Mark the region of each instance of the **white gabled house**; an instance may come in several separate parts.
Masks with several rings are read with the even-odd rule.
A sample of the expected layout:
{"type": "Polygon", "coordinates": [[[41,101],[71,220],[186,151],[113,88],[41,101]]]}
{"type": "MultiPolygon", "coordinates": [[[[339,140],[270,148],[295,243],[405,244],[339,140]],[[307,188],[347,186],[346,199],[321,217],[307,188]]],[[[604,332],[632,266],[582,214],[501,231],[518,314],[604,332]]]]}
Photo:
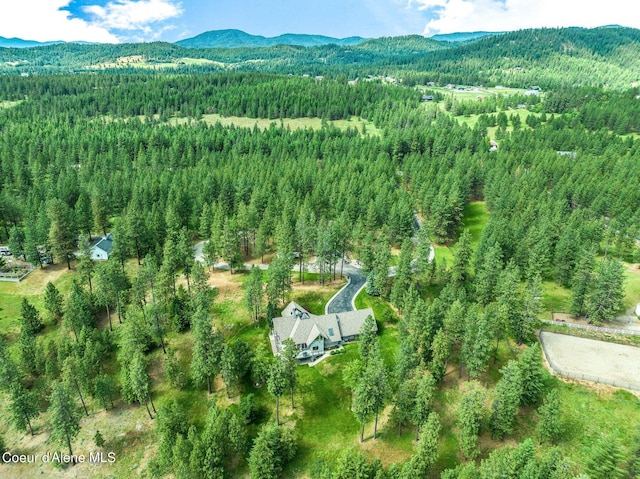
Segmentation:
{"type": "Polygon", "coordinates": [[[343,344],[357,339],[368,315],[375,319],[372,308],[360,310],[321,315],[314,315],[295,302],[290,302],[282,312],[282,316],[273,319],[273,329],[270,335],[271,346],[273,354],[277,355],[283,347],[283,342],[290,337],[299,349],[298,360],[312,359],[322,355],[327,351],[338,347],[343,344]]]}

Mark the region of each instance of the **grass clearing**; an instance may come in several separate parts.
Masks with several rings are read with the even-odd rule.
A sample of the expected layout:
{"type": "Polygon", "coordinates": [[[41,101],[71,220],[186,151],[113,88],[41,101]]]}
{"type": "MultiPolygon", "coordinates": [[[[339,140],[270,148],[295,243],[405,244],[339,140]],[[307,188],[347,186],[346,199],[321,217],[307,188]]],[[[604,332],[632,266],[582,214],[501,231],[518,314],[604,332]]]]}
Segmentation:
{"type": "MultiPolygon", "coordinates": [[[[219,123],[223,126],[233,126],[241,128],[254,128],[256,125],[258,129],[263,130],[267,129],[273,126],[297,130],[310,128],[316,130],[323,128],[324,123],[322,119],[318,118],[292,118],[274,119],[256,118],[233,116],[224,116],[217,114],[204,114],[201,121],[209,125],[214,125],[219,123]]],[[[372,123],[365,119],[354,117],[347,119],[327,121],[326,124],[331,125],[342,130],[350,128],[355,128],[364,135],[379,136],[383,132],[372,123]],[[362,133],[364,127],[366,133],[362,133]]],[[[194,123],[195,120],[184,118],[173,118],[169,120],[169,124],[178,125],[185,124],[189,122],[194,123]]]]}
{"type": "MultiPolygon", "coordinates": [[[[471,245],[474,250],[479,242],[483,232],[489,220],[489,214],[484,201],[471,201],[465,205],[461,229],[468,229],[471,235],[471,245]]],[[[444,259],[449,267],[453,264],[453,249],[454,245],[434,245],[436,263],[441,263],[444,259]]]]}
{"type": "Polygon", "coordinates": [[[624,285],[625,291],[625,296],[623,301],[623,305],[625,310],[633,308],[640,303],[640,265],[634,265],[625,263],[626,272],[625,273],[625,281],[624,285]]]}
{"type": "Polygon", "coordinates": [[[471,235],[471,241],[472,247],[474,250],[480,240],[483,231],[489,220],[489,213],[487,210],[485,201],[473,201],[466,204],[463,214],[463,220],[462,222],[463,228],[468,229],[471,235]]]}
{"type": "MultiPolygon", "coordinates": [[[[543,308],[540,317],[544,319],[551,319],[552,312],[568,312],[570,306],[571,296],[571,289],[559,285],[554,281],[543,281],[543,308]]],[[[623,307],[620,311],[620,314],[624,314],[628,310],[635,307],[640,301],[640,270],[637,265],[633,265],[628,263],[624,263],[626,269],[624,286],[625,294],[623,301],[623,307]]]]}
{"type": "Polygon", "coordinates": [[[135,56],[121,57],[112,62],[103,62],[85,67],[90,70],[97,70],[127,68],[132,68],[152,70],[174,69],[187,66],[215,66],[224,69],[227,65],[223,63],[207,59],[197,58],[190,58],[186,57],[177,59],[171,62],[159,62],[148,59],[140,55],[133,55],[135,56]]]}
{"type": "Polygon", "coordinates": [[[0,101],[0,110],[5,109],[11,108],[16,106],[20,104],[20,103],[25,100],[19,100],[15,101],[0,101]]]}
{"type": "Polygon", "coordinates": [[[19,283],[9,282],[0,282],[0,334],[12,336],[18,334],[20,326],[19,320],[22,300],[25,298],[38,309],[42,317],[46,316],[43,299],[45,289],[48,282],[52,282],[60,291],[64,295],[70,290],[71,282],[76,275],[75,270],[69,271],[66,264],[58,264],[37,268],[19,283]]]}
{"type": "Polygon", "coordinates": [[[421,87],[422,90],[428,90],[440,93],[445,96],[451,96],[458,100],[482,100],[482,98],[478,98],[478,96],[484,97],[497,96],[511,96],[517,94],[524,94],[527,90],[523,89],[504,87],[499,88],[491,87],[461,86],[462,90],[458,88],[435,87],[421,87]]]}
{"type": "Polygon", "coordinates": [[[559,285],[554,281],[544,281],[543,284],[542,310],[539,316],[544,319],[552,319],[552,312],[564,312],[568,311],[570,304],[571,293],[570,289],[564,287],[559,285]]]}
{"type": "MultiPolygon", "coordinates": [[[[520,117],[522,128],[531,129],[525,122],[527,116],[531,115],[536,116],[540,116],[540,114],[526,109],[510,109],[502,111],[510,118],[513,115],[520,117]]],[[[469,128],[473,128],[478,121],[481,115],[477,114],[470,115],[462,115],[452,117],[462,124],[466,124],[469,128]]],[[[498,127],[487,127],[487,133],[489,137],[494,138],[498,127]]],[[[513,127],[509,118],[509,124],[507,128],[508,133],[513,131],[513,127]]],[[[488,116],[497,116],[497,113],[489,113],[488,116]]]]}

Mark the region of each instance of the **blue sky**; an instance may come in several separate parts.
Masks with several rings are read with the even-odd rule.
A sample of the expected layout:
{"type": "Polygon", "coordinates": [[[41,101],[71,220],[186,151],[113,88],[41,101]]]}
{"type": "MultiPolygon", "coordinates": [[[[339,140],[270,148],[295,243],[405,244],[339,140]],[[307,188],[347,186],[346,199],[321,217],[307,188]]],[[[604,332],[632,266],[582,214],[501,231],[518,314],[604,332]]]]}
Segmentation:
{"type": "Polygon", "coordinates": [[[482,30],[501,31],[537,27],[583,26],[590,27],[612,24],[640,27],[640,2],[633,0],[607,0],[605,9],[601,0],[0,0],[0,36],[44,41],[49,40],[114,42],[163,40],[172,41],[193,36],[208,30],[235,28],[254,34],[274,36],[284,33],[309,33],[340,37],[357,35],[365,37],[445,33],[482,30]]]}

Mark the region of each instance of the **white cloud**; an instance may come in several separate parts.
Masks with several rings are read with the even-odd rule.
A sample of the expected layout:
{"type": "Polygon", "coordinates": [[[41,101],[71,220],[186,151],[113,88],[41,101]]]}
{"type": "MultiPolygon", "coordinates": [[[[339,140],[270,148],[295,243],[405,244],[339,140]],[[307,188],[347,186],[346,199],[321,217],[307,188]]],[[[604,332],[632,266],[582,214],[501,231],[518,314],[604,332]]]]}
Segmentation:
{"type": "Polygon", "coordinates": [[[625,0],[609,0],[605,2],[593,0],[409,0],[409,5],[429,12],[432,19],[426,24],[424,32],[427,35],[467,31],[505,31],[538,27],[559,27],[578,26],[591,28],[611,24],[640,28],[640,2],[625,0]]]}
{"type": "Polygon", "coordinates": [[[103,26],[92,24],[78,18],[71,18],[71,13],[60,9],[68,6],[71,0],[4,0],[0,5],[0,35],[6,37],[17,37],[25,39],[41,41],[50,41],[54,40],[73,41],[81,40],[95,42],[116,43],[119,39],[103,26]]]}
{"type": "Polygon", "coordinates": [[[95,23],[100,26],[107,29],[128,30],[141,30],[146,33],[151,33],[153,29],[152,25],[180,16],[183,11],[181,5],[168,0],[115,0],[108,3],[104,6],[93,5],[84,7],[83,10],[92,16],[95,23]]]}

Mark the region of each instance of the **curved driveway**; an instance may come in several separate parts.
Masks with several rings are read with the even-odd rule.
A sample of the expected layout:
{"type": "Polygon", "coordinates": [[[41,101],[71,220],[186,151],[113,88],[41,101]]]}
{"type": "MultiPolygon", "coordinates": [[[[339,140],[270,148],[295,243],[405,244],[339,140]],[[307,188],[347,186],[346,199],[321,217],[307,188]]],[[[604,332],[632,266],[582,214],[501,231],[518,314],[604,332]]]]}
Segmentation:
{"type": "Polygon", "coordinates": [[[348,278],[348,284],[343,287],[340,291],[329,300],[325,307],[325,313],[328,314],[337,313],[355,310],[354,299],[366,283],[366,277],[362,274],[361,270],[351,266],[345,266],[343,272],[348,278]]]}
{"type": "MultiPolygon", "coordinates": [[[[348,277],[348,283],[331,298],[325,307],[325,314],[329,314],[355,310],[355,298],[361,290],[365,287],[367,277],[363,275],[361,269],[353,265],[343,264],[343,274],[348,277]]],[[[195,259],[200,262],[204,263],[202,249],[204,242],[200,242],[194,246],[195,259]]],[[[417,231],[421,226],[421,222],[418,216],[414,212],[414,226],[417,231]]],[[[223,262],[215,264],[215,268],[222,269],[228,269],[228,265],[223,262]]],[[[431,245],[429,256],[429,262],[433,261],[435,254],[433,246],[431,245]]],[[[395,276],[395,267],[389,267],[389,276],[395,276]]],[[[262,269],[267,269],[269,265],[261,264],[257,266],[262,269]]],[[[308,271],[313,271],[314,265],[310,263],[308,271]]],[[[412,240],[417,243],[417,235],[413,235],[412,240]]],[[[298,264],[294,267],[297,271],[298,264]]],[[[244,266],[249,268],[249,265],[244,266]]]]}

